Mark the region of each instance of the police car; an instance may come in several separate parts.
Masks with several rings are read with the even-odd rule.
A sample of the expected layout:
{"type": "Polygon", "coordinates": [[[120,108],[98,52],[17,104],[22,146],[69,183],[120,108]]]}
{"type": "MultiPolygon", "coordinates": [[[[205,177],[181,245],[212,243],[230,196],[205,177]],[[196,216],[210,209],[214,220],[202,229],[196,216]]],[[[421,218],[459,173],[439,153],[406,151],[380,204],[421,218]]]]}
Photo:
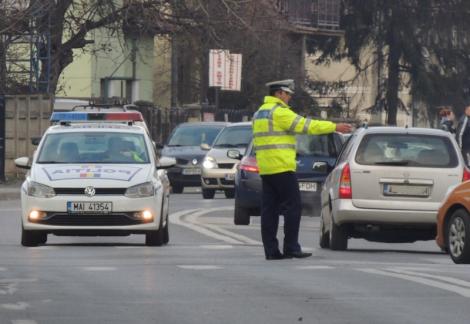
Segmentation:
{"type": "Polygon", "coordinates": [[[41,140],[32,160],[27,157],[22,157],[15,160],[17,167],[29,169],[21,190],[22,216],[22,235],[21,242],[23,246],[33,246],[46,243],[48,234],[63,235],[82,235],[87,236],[145,234],[145,244],[152,246],[159,246],[168,243],[169,183],[165,170],[177,162],[172,158],[165,157],[158,159],[152,141],[144,128],[133,124],[144,120],[139,112],[118,112],[102,113],[62,112],[52,114],[51,121],[56,124],[48,128],[41,140]]]}

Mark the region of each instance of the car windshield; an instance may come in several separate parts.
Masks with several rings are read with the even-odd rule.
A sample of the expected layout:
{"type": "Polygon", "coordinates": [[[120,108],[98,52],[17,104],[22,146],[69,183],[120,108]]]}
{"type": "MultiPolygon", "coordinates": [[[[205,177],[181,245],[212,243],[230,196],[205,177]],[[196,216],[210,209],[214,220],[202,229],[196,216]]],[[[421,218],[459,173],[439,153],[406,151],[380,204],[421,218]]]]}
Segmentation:
{"type": "Polygon", "coordinates": [[[251,126],[237,126],[233,127],[227,127],[222,130],[219,135],[215,140],[213,147],[217,148],[246,147],[248,145],[252,137],[252,130],[251,126]]]}
{"type": "Polygon", "coordinates": [[[336,157],[336,153],[333,141],[330,141],[328,135],[296,135],[297,143],[297,155],[302,156],[313,156],[332,157],[336,157]]]}
{"type": "Polygon", "coordinates": [[[149,163],[149,156],[143,135],[139,134],[108,132],[67,132],[47,135],[42,146],[36,163],[42,163],[46,164],[51,163],[120,163],[131,164],[136,163],[140,164],[145,163],[149,163]]]}
{"type": "Polygon", "coordinates": [[[211,145],[216,137],[224,126],[217,127],[213,126],[201,125],[190,126],[180,127],[176,128],[170,139],[169,138],[168,146],[198,146],[204,143],[211,145]]]}
{"type": "Polygon", "coordinates": [[[360,164],[371,165],[409,166],[422,167],[454,167],[458,165],[458,158],[454,148],[450,141],[447,137],[412,134],[371,134],[364,137],[356,153],[356,162],[360,164]]]}

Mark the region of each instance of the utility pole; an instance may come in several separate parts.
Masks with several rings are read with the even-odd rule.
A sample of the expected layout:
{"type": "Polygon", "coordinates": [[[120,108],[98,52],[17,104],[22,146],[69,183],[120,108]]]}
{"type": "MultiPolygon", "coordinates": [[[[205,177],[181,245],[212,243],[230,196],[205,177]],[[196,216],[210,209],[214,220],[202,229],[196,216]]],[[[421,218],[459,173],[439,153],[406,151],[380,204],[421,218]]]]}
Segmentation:
{"type": "Polygon", "coordinates": [[[6,102],[5,98],[6,92],[6,60],[5,35],[0,33],[0,182],[5,182],[5,147],[6,143],[5,139],[6,135],[5,128],[5,118],[6,102]]]}

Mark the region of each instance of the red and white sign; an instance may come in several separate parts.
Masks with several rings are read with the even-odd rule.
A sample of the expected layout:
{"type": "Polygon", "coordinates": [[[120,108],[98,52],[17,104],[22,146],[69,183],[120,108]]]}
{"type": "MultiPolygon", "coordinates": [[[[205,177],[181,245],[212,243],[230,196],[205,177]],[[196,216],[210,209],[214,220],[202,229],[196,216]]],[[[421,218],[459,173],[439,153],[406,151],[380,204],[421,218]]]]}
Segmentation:
{"type": "Polygon", "coordinates": [[[242,54],[230,54],[230,52],[226,50],[210,50],[209,59],[209,87],[221,87],[222,90],[233,91],[241,91],[241,82],[242,54]]]}

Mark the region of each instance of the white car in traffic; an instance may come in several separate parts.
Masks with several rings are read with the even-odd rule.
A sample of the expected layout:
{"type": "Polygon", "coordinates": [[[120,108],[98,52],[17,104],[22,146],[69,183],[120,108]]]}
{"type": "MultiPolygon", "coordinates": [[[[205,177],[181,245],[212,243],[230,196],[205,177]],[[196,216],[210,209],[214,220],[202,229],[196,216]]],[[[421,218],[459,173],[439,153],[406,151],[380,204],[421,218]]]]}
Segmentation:
{"type": "Polygon", "coordinates": [[[22,219],[22,234],[21,243],[25,246],[34,246],[46,243],[48,234],[63,235],[82,235],[87,236],[145,234],[147,245],[156,246],[168,243],[169,183],[165,169],[172,166],[177,162],[172,158],[157,158],[152,141],[144,128],[132,124],[142,116],[137,113],[124,113],[91,114],[70,112],[55,114],[50,118],[59,124],[50,127],[44,134],[32,159],[22,157],[15,160],[17,167],[30,169],[21,189],[22,219]],[[90,117],[98,119],[93,121],[90,117]],[[124,123],[127,118],[131,119],[124,123]]]}

